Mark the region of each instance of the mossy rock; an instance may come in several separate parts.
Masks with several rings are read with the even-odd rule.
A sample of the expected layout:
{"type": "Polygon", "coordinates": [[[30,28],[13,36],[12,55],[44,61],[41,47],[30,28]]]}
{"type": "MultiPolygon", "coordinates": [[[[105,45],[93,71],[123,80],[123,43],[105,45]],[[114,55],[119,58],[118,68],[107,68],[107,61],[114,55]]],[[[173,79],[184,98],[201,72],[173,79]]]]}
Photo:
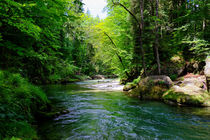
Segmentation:
{"type": "Polygon", "coordinates": [[[120,83],[121,85],[125,85],[127,82],[127,78],[122,78],[121,80],[120,78],[120,83]]]}
{"type": "Polygon", "coordinates": [[[140,93],[139,88],[135,88],[133,89],[132,89],[127,92],[125,92],[126,94],[127,95],[131,97],[135,97],[140,98],[140,94],[138,93],[140,93]]]}
{"type": "Polygon", "coordinates": [[[70,112],[67,110],[58,110],[58,111],[44,112],[40,112],[42,111],[38,112],[38,113],[36,117],[40,120],[39,121],[43,120],[50,119],[57,117],[64,114],[68,114],[70,112]]]}
{"type": "Polygon", "coordinates": [[[184,106],[182,105],[197,106],[210,106],[210,98],[209,94],[204,92],[203,94],[199,94],[193,95],[187,94],[183,92],[178,92],[173,89],[171,89],[165,93],[162,97],[163,99],[166,103],[170,103],[170,105],[172,101],[174,104],[184,106]]]}
{"type": "Polygon", "coordinates": [[[144,78],[146,79],[141,80],[138,86],[140,95],[141,97],[141,99],[159,100],[162,100],[162,96],[169,88],[173,84],[169,77],[167,76],[159,75],[161,76],[151,76],[144,78]]]}
{"type": "Polygon", "coordinates": [[[141,99],[158,100],[162,100],[162,96],[169,88],[172,84],[172,82],[169,77],[165,76],[150,76],[141,80],[137,86],[133,85],[126,86],[124,90],[125,90],[129,89],[127,88],[136,87],[129,91],[129,95],[136,96],[140,97],[141,99]]]}
{"type": "Polygon", "coordinates": [[[169,88],[173,86],[173,82],[172,81],[168,76],[162,75],[152,75],[154,76],[149,76],[143,79],[139,82],[139,86],[147,85],[152,86],[156,85],[163,86],[169,88]]]}
{"type": "Polygon", "coordinates": [[[141,99],[157,100],[161,100],[162,98],[162,96],[164,93],[165,92],[168,90],[166,87],[160,85],[156,85],[152,84],[154,85],[140,86],[138,91],[139,91],[141,99]]]}

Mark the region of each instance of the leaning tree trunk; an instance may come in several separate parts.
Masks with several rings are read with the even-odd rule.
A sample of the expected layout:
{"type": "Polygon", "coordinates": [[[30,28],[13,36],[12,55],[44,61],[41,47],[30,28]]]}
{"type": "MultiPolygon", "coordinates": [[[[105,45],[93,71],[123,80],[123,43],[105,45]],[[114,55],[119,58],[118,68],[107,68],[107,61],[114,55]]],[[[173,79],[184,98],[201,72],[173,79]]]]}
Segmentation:
{"type": "MultiPolygon", "coordinates": [[[[127,71],[126,72],[126,67],[125,66],[122,58],[116,50],[115,52],[115,53],[119,60],[122,66],[124,71],[125,71],[126,76],[129,77],[129,75],[127,71]]],[[[117,47],[112,38],[105,32],[103,33],[107,36],[114,47],[116,49],[117,49],[117,47]]]]}

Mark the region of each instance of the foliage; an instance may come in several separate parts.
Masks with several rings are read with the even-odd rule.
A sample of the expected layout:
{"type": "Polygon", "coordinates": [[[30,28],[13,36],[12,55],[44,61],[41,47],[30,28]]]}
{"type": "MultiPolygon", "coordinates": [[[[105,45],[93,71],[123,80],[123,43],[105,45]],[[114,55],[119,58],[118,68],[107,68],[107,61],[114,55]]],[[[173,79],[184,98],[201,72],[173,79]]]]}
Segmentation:
{"type": "MultiPolygon", "coordinates": [[[[140,9],[141,2],[136,0],[114,0],[114,2],[119,2],[127,8],[136,17],[139,22],[143,22],[143,28],[141,29],[143,46],[145,53],[146,64],[148,71],[153,74],[158,74],[157,69],[156,58],[157,52],[155,51],[155,47],[158,43],[159,49],[159,55],[162,69],[168,69],[164,65],[164,63],[174,63],[169,60],[174,56],[182,54],[184,61],[188,61],[191,59],[202,61],[208,56],[210,51],[209,48],[209,19],[208,8],[209,6],[207,0],[202,1],[196,0],[192,1],[182,0],[174,1],[176,0],[160,1],[158,4],[156,0],[144,1],[143,10],[143,17],[141,16],[140,9]],[[159,11],[155,11],[157,7],[159,11]],[[156,12],[158,12],[158,16],[156,16],[156,12]],[[158,42],[155,42],[158,38],[158,42]]],[[[141,70],[143,67],[141,63],[141,58],[139,58],[141,53],[139,45],[140,38],[139,37],[139,28],[137,23],[133,16],[121,6],[114,5],[113,0],[107,0],[107,5],[106,9],[108,13],[107,18],[92,26],[91,38],[94,48],[96,48],[95,57],[98,61],[102,61],[107,66],[108,70],[113,71],[113,73],[118,75],[122,78],[127,77],[125,73],[128,72],[132,80],[138,77],[142,72],[141,70]],[[121,56],[127,68],[123,68],[119,60],[115,54],[116,52],[121,56]],[[104,34],[105,31],[113,40],[117,47],[114,48],[113,45],[110,41],[104,34]],[[140,67],[141,69],[135,71],[135,67],[140,67]]],[[[164,73],[164,70],[162,74],[171,75],[175,78],[174,73],[164,73]]]]}
{"type": "Polygon", "coordinates": [[[84,55],[87,47],[86,43],[81,43],[84,41],[84,37],[82,37],[84,33],[80,27],[82,19],[82,4],[80,0],[48,0],[44,1],[40,0],[34,1],[21,1],[5,0],[0,3],[0,15],[1,19],[0,26],[1,35],[0,40],[0,54],[1,60],[0,65],[1,69],[9,70],[9,71],[21,73],[24,77],[28,77],[31,82],[38,83],[46,83],[57,82],[63,79],[71,78],[73,76],[79,71],[79,67],[83,69],[87,69],[84,73],[89,70],[86,61],[88,56],[84,55]]]}
{"type": "MultiPolygon", "coordinates": [[[[86,41],[91,43],[93,46],[95,50],[95,55],[92,60],[96,63],[100,70],[106,68],[106,71],[111,74],[115,74],[121,77],[124,77],[129,70],[129,69],[126,67],[130,67],[132,56],[132,44],[130,32],[129,27],[130,29],[130,24],[125,17],[127,16],[126,12],[119,8],[109,12],[110,16],[105,19],[98,22],[97,21],[89,27],[90,31],[89,32],[90,36],[89,34],[90,39],[86,41]],[[121,63],[119,57],[123,58],[121,63]],[[112,39],[113,43],[110,41],[110,37],[112,39]],[[123,65],[126,66],[124,69],[123,65]]],[[[93,18],[91,17],[89,16],[89,18],[93,18]]],[[[91,20],[94,21],[94,19],[91,20]]],[[[106,7],[109,8],[111,7],[106,7]]]]}
{"type": "Polygon", "coordinates": [[[133,80],[133,84],[138,84],[140,82],[141,78],[140,75],[138,78],[133,80]]]}
{"type": "Polygon", "coordinates": [[[178,76],[175,74],[170,75],[168,76],[170,77],[172,81],[176,80],[178,76]]]}
{"type": "Polygon", "coordinates": [[[33,116],[36,112],[36,111],[41,109],[44,108],[48,101],[47,97],[46,96],[41,89],[28,83],[28,81],[21,77],[20,74],[13,74],[6,71],[0,71],[0,125],[0,129],[1,139],[6,137],[10,137],[14,136],[16,137],[28,139],[31,138],[35,138],[37,137],[36,132],[32,126],[30,125],[34,120],[33,116]]]}

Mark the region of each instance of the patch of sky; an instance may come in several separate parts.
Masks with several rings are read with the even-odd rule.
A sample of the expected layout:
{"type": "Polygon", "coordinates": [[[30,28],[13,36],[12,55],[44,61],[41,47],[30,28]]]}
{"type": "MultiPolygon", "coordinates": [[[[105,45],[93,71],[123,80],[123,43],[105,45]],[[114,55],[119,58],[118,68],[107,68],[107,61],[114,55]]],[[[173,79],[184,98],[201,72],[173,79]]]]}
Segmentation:
{"type": "Polygon", "coordinates": [[[107,17],[107,13],[103,10],[104,8],[107,4],[106,0],[85,0],[81,1],[84,3],[84,8],[85,12],[91,13],[90,14],[94,17],[100,17],[98,18],[103,19],[107,17]]]}

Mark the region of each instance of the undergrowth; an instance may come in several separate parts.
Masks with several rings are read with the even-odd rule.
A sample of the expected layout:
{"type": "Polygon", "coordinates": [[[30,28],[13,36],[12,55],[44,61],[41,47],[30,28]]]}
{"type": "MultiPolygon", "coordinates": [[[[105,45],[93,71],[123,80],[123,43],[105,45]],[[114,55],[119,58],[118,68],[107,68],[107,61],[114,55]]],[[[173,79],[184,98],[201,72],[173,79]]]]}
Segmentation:
{"type": "Polygon", "coordinates": [[[34,117],[33,117],[37,111],[42,109],[46,107],[48,100],[45,94],[40,88],[35,86],[31,84],[25,79],[20,76],[20,74],[14,74],[4,71],[0,71],[0,139],[15,139],[19,138],[28,140],[33,139],[38,139],[37,134],[35,129],[32,125],[33,122],[34,124],[34,117]]]}

